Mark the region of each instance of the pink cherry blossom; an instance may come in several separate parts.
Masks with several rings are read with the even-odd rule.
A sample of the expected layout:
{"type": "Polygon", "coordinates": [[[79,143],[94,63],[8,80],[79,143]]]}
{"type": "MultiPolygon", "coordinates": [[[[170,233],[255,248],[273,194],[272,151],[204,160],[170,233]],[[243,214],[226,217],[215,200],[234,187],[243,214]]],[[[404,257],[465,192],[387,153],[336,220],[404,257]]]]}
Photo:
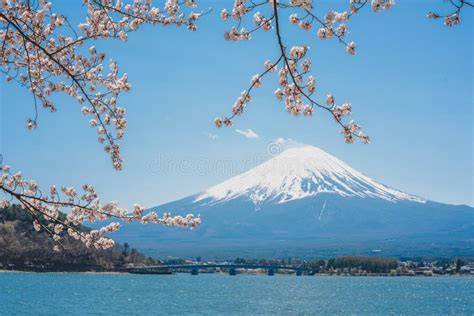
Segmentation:
{"type": "MultiPolygon", "coordinates": [[[[26,127],[31,130],[38,127],[38,116],[36,108],[38,104],[52,112],[56,112],[56,105],[53,101],[53,95],[61,93],[74,98],[81,104],[85,104],[81,111],[85,115],[92,116],[89,125],[94,128],[100,126],[97,130],[100,135],[99,141],[114,149],[108,151],[115,169],[120,170],[124,164],[118,141],[123,137],[127,124],[124,107],[119,104],[119,96],[131,89],[127,73],[119,73],[118,63],[111,60],[108,69],[104,64],[106,54],[97,50],[96,46],[88,43],[98,39],[118,39],[126,42],[129,34],[146,24],[174,25],[179,26],[184,25],[191,30],[196,30],[196,23],[203,13],[189,12],[187,16],[181,11],[180,4],[175,0],[166,1],[163,12],[152,5],[152,1],[133,1],[133,4],[125,4],[121,1],[101,0],[83,0],[87,13],[86,20],[75,29],[70,24],[67,17],[54,12],[52,4],[43,0],[37,1],[34,6],[25,0],[2,0],[0,16],[2,51],[0,69],[9,82],[14,82],[28,89],[35,99],[35,117],[27,120],[26,127]],[[86,53],[81,49],[86,46],[86,53]]],[[[186,6],[193,9],[196,5],[196,0],[186,0],[186,6]]]]}
{"type": "MultiPolygon", "coordinates": [[[[152,211],[144,215],[144,209],[140,205],[135,204],[132,212],[122,208],[115,202],[101,204],[98,195],[93,187],[89,184],[83,185],[81,194],[74,187],[62,187],[60,195],[55,186],[51,186],[49,195],[42,194],[38,184],[32,180],[25,180],[20,172],[12,174],[9,167],[0,165],[0,189],[6,194],[14,198],[34,219],[32,224],[36,231],[44,230],[51,235],[54,240],[62,246],[61,241],[65,233],[73,238],[82,242],[88,247],[92,247],[104,249],[112,247],[114,243],[107,235],[120,230],[121,224],[117,222],[113,222],[98,229],[87,232],[78,227],[83,224],[117,219],[126,223],[134,222],[147,223],[169,226],[195,228],[201,224],[200,216],[189,214],[184,217],[180,216],[172,216],[168,213],[164,213],[162,217],[152,211]],[[68,212],[65,219],[60,216],[60,211],[68,212]]],[[[0,208],[8,207],[9,201],[5,199],[0,199],[0,208]]]]}

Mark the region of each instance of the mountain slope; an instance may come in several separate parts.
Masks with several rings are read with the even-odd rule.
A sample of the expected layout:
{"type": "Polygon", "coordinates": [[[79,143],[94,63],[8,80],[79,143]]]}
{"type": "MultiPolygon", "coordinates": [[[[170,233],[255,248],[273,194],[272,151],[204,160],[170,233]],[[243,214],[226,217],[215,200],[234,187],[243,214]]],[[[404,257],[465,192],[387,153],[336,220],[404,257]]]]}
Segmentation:
{"type": "Polygon", "coordinates": [[[380,249],[384,251],[395,251],[415,249],[438,251],[450,251],[454,253],[474,253],[474,208],[466,206],[455,206],[432,202],[388,187],[365,176],[338,159],[317,148],[309,146],[301,146],[286,151],[266,162],[238,176],[212,187],[201,193],[154,208],[159,212],[170,211],[176,214],[202,213],[203,225],[194,231],[156,227],[145,227],[133,226],[120,232],[121,237],[161,255],[168,254],[185,256],[212,255],[221,257],[271,255],[319,256],[321,252],[339,250],[344,254],[360,254],[372,249],[380,249]]]}

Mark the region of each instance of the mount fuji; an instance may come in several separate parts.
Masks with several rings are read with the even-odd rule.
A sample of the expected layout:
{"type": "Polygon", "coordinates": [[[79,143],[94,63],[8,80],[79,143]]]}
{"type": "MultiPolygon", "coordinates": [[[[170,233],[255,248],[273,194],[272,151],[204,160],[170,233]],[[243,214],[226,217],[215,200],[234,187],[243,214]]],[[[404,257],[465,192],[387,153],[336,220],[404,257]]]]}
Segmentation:
{"type": "Polygon", "coordinates": [[[325,193],[338,195],[344,197],[376,198],[394,202],[401,201],[413,201],[425,203],[424,199],[392,189],[375,181],[355,170],[340,160],[316,147],[310,146],[303,146],[288,149],[279,155],[243,174],[210,188],[196,198],[195,202],[206,201],[210,204],[228,201],[241,197],[251,200],[254,204],[267,203],[273,203],[280,204],[295,200],[312,197],[325,193]]]}
{"type": "Polygon", "coordinates": [[[286,150],[261,165],[197,194],[153,208],[157,212],[170,211],[174,214],[198,213],[202,215],[203,224],[195,231],[170,228],[147,226],[134,226],[125,228],[117,237],[141,246],[153,254],[162,255],[192,256],[203,255],[219,257],[252,256],[320,256],[338,254],[366,254],[374,251],[400,255],[433,254],[474,254],[474,208],[468,206],[442,204],[391,188],[366,176],[335,157],[314,146],[301,145],[286,150]]]}

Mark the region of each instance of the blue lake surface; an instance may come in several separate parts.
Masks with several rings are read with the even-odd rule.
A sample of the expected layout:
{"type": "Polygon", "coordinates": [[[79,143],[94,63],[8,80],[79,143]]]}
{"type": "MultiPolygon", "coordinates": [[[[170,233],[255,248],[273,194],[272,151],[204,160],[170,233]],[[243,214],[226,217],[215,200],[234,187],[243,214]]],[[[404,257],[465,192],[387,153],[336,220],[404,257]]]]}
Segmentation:
{"type": "Polygon", "coordinates": [[[230,315],[239,314],[282,314],[365,315],[369,314],[384,315],[390,314],[423,315],[474,315],[474,277],[403,277],[285,276],[243,275],[231,276],[224,274],[200,274],[194,277],[189,274],[167,275],[105,275],[46,273],[0,273],[0,315],[114,315],[119,314],[138,315],[177,314],[181,315],[192,314],[230,315]]]}

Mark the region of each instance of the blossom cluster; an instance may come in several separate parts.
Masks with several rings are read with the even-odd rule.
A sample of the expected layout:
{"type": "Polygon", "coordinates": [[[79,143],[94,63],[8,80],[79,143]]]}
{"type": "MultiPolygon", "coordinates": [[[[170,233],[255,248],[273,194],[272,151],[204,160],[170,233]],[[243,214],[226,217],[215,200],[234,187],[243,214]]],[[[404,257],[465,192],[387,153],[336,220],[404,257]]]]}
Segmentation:
{"type": "Polygon", "coordinates": [[[106,38],[111,37],[118,37],[122,40],[126,41],[128,37],[127,33],[137,30],[141,26],[147,24],[175,25],[180,26],[185,25],[190,31],[196,31],[197,27],[196,23],[203,14],[191,11],[186,15],[182,10],[182,6],[187,7],[192,9],[197,7],[197,2],[194,0],[188,0],[181,2],[177,0],[167,0],[162,11],[155,6],[151,0],[140,1],[136,0],[131,3],[125,3],[121,0],[83,0],[88,9],[88,16],[86,22],[79,25],[80,30],[87,36],[102,37],[106,38]]]}
{"type": "Polygon", "coordinates": [[[372,9],[376,12],[379,12],[383,10],[389,10],[395,3],[395,1],[393,0],[373,0],[371,1],[371,5],[372,9]]]}
{"type": "Polygon", "coordinates": [[[306,82],[303,82],[304,74],[308,73],[312,64],[308,59],[304,59],[309,49],[307,46],[300,47],[294,46],[290,51],[290,57],[287,64],[278,71],[279,84],[280,86],[274,93],[277,99],[280,100],[284,99],[286,111],[294,116],[298,116],[302,114],[306,116],[310,116],[314,113],[313,104],[304,103],[309,101],[309,96],[315,92],[316,88],[316,82],[313,76],[308,76],[306,82]]]}
{"type": "MultiPolygon", "coordinates": [[[[88,12],[86,21],[80,24],[77,30],[70,25],[66,16],[55,13],[50,2],[43,0],[35,1],[35,5],[26,0],[2,0],[0,4],[0,40],[2,48],[0,58],[0,71],[4,74],[7,81],[15,82],[29,90],[33,94],[35,103],[35,114],[33,118],[28,118],[26,124],[27,129],[38,128],[38,104],[52,112],[57,112],[57,107],[53,100],[53,94],[63,93],[75,99],[78,103],[83,104],[82,113],[91,117],[88,124],[97,131],[99,143],[103,144],[105,150],[110,156],[115,170],[122,170],[123,161],[117,141],[123,137],[127,124],[124,107],[118,104],[119,95],[131,89],[127,73],[119,74],[119,67],[115,61],[110,60],[107,67],[104,63],[106,54],[98,51],[94,45],[84,47],[90,40],[116,38],[126,42],[128,33],[137,29],[144,24],[185,25],[191,30],[196,30],[196,22],[202,14],[192,12],[186,17],[180,10],[180,3],[176,0],[167,0],[163,13],[149,1],[134,1],[130,4],[125,4],[121,1],[103,0],[84,0],[88,12]]],[[[196,2],[192,0],[183,2],[190,8],[195,8],[196,2]]]]}
{"type": "Polygon", "coordinates": [[[143,207],[136,203],[132,211],[120,207],[117,202],[112,202],[101,204],[98,195],[93,187],[87,184],[83,186],[81,192],[72,187],[63,187],[59,189],[52,185],[48,191],[41,190],[36,181],[24,179],[20,172],[12,173],[9,166],[0,164],[0,188],[9,199],[0,199],[0,208],[8,207],[14,198],[23,208],[29,212],[34,219],[33,224],[34,229],[38,231],[43,230],[50,234],[55,241],[62,247],[61,240],[67,235],[84,243],[87,248],[94,247],[98,249],[106,249],[114,246],[114,241],[108,235],[119,230],[122,226],[117,222],[112,222],[98,229],[89,231],[82,229],[80,224],[107,221],[117,219],[126,223],[137,222],[144,224],[150,223],[168,226],[195,228],[201,224],[201,219],[199,215],[173,216],[169,213],[164,213],[161,218],[156,212],[145,212],[143,207]],[[67,213],[66,217],[61,216],[61,212],[67,213]]]}

